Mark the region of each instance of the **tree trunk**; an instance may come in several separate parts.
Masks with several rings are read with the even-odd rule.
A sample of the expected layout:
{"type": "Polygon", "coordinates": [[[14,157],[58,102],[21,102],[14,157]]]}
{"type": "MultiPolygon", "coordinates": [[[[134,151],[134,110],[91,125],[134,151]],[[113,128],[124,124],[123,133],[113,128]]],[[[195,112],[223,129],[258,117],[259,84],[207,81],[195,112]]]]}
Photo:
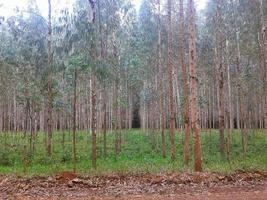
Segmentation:
{"type": "Polygon", "coordinates": [[[194,165],[195,171],[202,171],[202,164],[201,135],[200,128],[199,113],[197,89],[197,84],[198,86],[196,67],[197,62],[196,41],[195,19],[195,13],[194,0],[189,0],[189,7],[188,5],[189,13],[188,11],[189,17],[189,59],[190,73],[191,95],[191,117],[193,134],[194,142],[194,158],[195,162],[194,165]]]}
{"type": "Polygon", "coordinates": [[[263,87],[264,105],[264,132],[266,136],[266,143],[267,141],[267,26],[265,22],[264,15],[264,13],[263,0],[260,0],[260,7],[261,19],[262,37],[262,58],[263,60],[262,65],[264,77],[263,87]]]}
{"type": "Polygon", "coordinates": [[[73,144],[73,170],[75,174],[76,170],[76,115],[77,93],[77,70],[75,67],[74,78],[74,88],[73,105],[73,142],[72,140],[73,144]]]}
{"type": "Polygon", "coordinates": [[[113,104],[114,106],[113,111],[114,119],[114,123],[115,139],[115,159],[117,159],[117,156],[119,152],[119,135],[118,128],[119,130],[118,123],[119,119],[118,115],[119,116],[118,99],[118,87],[119,83],[118,82],[120,81],[116,80],[115,79],[114,88],[114,104],[113,104]]]}
{"type": "Polygon", "coordinates": [[[184,88],[184,105],[183,109],[184,117],[184,129],[185,133],[184,146],[184,164],[187,168],[189,164],[190,148],[189,144],[190,140],[190,133],[189,114],[189,87],[188,89],[189,84],[187,76],[187,67],[185,61],[185,52],[184,54],[185,48],[185,34],[184,29],[185,31],[184,16],[184,12],[183,5],[184,1],[180,0],[180,18],[179,31],[180,29],[179,38],[180,46],[179,50],[180,54],[180,64],[182,68],[182,72],[184,88]]]}
{"type": "Polygon", "coordinates": [[[53,62],[52,53],[52,34],[51,15],[51,0],[48,0],[48,98],[47,113],[48,111],[47,118],[47,134],[48,138],[47,145],[47,152],[50,157],[52,153],[52,129],[53,125],[52,118],[53,102],[52,85],[52,60],[53,62]]]}
{"type": "Polygon", "coordinates": [[[227,61],[227,77],[228,93],[228,108],[229,124],[228,137],[227,141],[227,145],[228,159],[229,157],[230,150],[231,148],[232,138],[233,122],[232,113],[232,109],[231,92],[231,86],[230,69],[230,65],[228,55],[229,57],[229,50],[228,39],[226,42],[226,49],[227,55],[226,53],[227,61]]]}
{"type": "Polygon", "coordinates": [[[217,72],[218,85],[219,95],[218,101],[219,105],[219,122],[220,142],[220,151],[223,158],[224,156],[225,151],[224,136],[224,130],[225,126],[224,117],[224,74],[223,55],[223,49],[224,39],[222,31],[222,21],[221,4],[221,0],[216,0],[216,8],[217,6],[216,15],[216,22],[217,26],[216,33],[216,42],[217,52],[215,51],[216,60],[217,72]]]}
{"type": "Polygon", "coordinates": [[[96,158],[97,154],[96,149],[96,138],[97,120],[96,115],[97,110],[96,99],[96,77],[95,72],[92,72],[92,86],[91,90],[92,94],[91,93],[92,103],[92,166],[95,170],[97,166],[96,163],[96,158]]]}
{"type": "MultiPolygon", "coordinates": [[[[242,146],[244,156],[246,153],[246,131],[246,124],[244,120],[245,119],[244,114],[245,116],[244,110],[244,106],[243,97],[244,95],[242,91],[241,80],[237,80],[237,95],[238,101],[237,99],[239,115],[240,125],[242,137],[242,146]]],[[[237,49],[236,56],[236,72],[238,79],[242,76],[240,64],[241,57],[240,48],[240,39],[238,30],[236,22],[236,20],[234,21],[234,25],[236,36],[236,51],[237,49]]],[[[237,12],[237,9],[232,0],[231,2],[234,8],[234,13],[233,11],[234,16],[234,20],[236,16],[237,18],[236,10],[237,12]]]]}
{"type": "MultiPolygon", "coordinates": [[[[103,127],[103,144],[104,158],[108,157],[107,156],[107,141],[106,137],[107,129],[107,113],[106,102],[107,98],[104,98],[103,107],[104,116],[103,127]]],[[[105,95],[106,97],[106,89],[104,89],[105,95]]]]}
{"type": "Polygon", "coordinates": [[[172,37],[172,0],[168,0],[167,2],[168,6],[168,64],[169,84],[169,100],[170,120],[170,132],[171,152],[171,159],[175,161],[176,155],[175,136],[175,126],[174,107],[173,88],[173,56],[172,37]]]}
{"type": "MultiPolygon", "coordinates": [[[[96,159],[97,159],[96,140],[97,121],[97,112],[96,97],[97,83],[97,79],[94,68],[92,71],[92,76],[91,85],[92,83],[91,92],[91,102],[92,106],[91,108],[91,112],[92,120],[91,118],[92,140],[92,153],[91,157],[92,161],[92,165],[93,169],[96,169],[97,167],[97,163],[96,159]]],[[[88,0],[92,10],[92,24],[95,24],[96,18],[96,1],[92,0],[88,0]]],[[[93,53],[92,57],[95,59],[97,58],[96,54],[96,50],[94,45],[92,45],[93,50],[92,55],[93,53]]]]}
{"type": "Polygon", "coordinates": [[[160,2],[161,4],[160,0],[157,1],[158,7],[158,14],[157,19],[158,25],[157,23],[158,35],[158,41],[157,46],[158,54],[157,63],[159,71],[159,81],[160,99],[159,103],[160,105],[160,111],[161,131],[162,149],[162,154],[163,158],[166,158],[166,150],[165,131],[165,119],[164,106],[164,102],[163,83],[163,73],[161,61],[161,28],[160,9],[161,9],[160,2]]]}

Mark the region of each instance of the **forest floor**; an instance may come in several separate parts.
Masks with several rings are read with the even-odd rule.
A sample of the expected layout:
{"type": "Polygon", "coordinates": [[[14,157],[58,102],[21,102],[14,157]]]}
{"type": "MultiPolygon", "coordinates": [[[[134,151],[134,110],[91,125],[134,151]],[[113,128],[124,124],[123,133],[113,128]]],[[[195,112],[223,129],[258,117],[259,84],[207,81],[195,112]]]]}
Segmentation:
{"type": "Polygon", "coordinates": [[[218,200],[227,199],[235,200],[254,199],[258,199],[263,200],[267,198],[267,172],[254,171],[254,172],[239,171],[231,174],[209,173],[183,173],[155,174],[121,175],[113,174],[102,176],[81,176],[68,172],[64,172],[54,176],[44,177],[22,177],[6,175],[0,176],[0,199],[85,199],[100,200],[125,199],[129,200],[134,199],[163,199],[173,199],[177,200],[182,199],[196,200],[201,199],[214,199],[218,200]]]}
{"type": "MultiPolygon", "coordinates": [[[[91,175],[102,175],[115,173],[124,174],[133,174],[148,173],[152,174],[177,172],[184,173],[183,160],[183,134],[176,134],[177,159],[172,161],[170,155],[170,141],[168,131],[166,133],[166,143],[167,157],[163,159],[161,148],[161,137],[160,133],[152,134],[145,133],[138,129],[135,130],[126,130],[122,132],[122,145],[121,152],[115,157],[114,145],[115,135],[111,132],[107,134],[107,157],[105,158],[103,152],[103,138],[101,134],[98,134],[97,141],[97,170],[93,170],[91,164],[91,134],[81,131],[77,133],[76,147],[77,157],[76,170],[78,174],[91,175]]],[[[66,133],[63,141],[63,132],[55,132],[53,135],[53,154],[49,157],[46,152],[45,143],[45,135],[41,132],[36,136],[35,143],[35,150],[31,152],[29,143],[30,139],[30,134],[23,138],[23,133],[0,133],[0,174],[6,175],[35,176],[52,176],[64,171],[72,171],[73,167],[72,140],[71,132],[66,133]]],[[[242,140],[241,133],[236,130],[233,133],[231,149],[229,160],[221,157],[219,149],[219,137],[218,130],[213,130],[209,132],[202,131],[202,149],[203,169],[208,172],[232,173],[238,170],[250,171],[252,170],[267,171],[267,144],[265,141],[265,136],[261,130],[249,130],[247,152],[245,156],[242,147],[242,140]]],[[[193,158],[191,156],[189,170],[193,171],[193,158]]],[[[192,139],[190,148],[193,155],[192,139]]]]}

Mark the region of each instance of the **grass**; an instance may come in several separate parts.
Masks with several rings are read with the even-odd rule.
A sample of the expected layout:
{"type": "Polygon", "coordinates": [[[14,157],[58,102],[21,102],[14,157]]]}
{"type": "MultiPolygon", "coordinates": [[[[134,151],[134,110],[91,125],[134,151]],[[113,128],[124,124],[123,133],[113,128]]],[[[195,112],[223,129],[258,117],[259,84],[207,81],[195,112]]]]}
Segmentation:
{"type": "MultiPolygon", "coordinates": [[[[107,138],[108,157],[104,160],[103,155],[103,149],[102,136],[98,134],[97,159],[97,171],[92,170],[90,157],[91,151],[91,141],[90,134],[83,132],[78,132],[77,137],[77,171],[81,174],[85,174],[122,173],[142,173],[146,172],[153,173],[179,171],[183,171],[183,151],[182,142],[183,138],[181,134],[176,134],[177,156],[176,161],[172,162],[170,158],[170,149],[169,138],[167,135],[167,149],[168,155],[166,159],[162,158],[161,151],[161,141],[160,134],[155,134],[153,141],[151,134],[147,134],[138,129],[129,131],[122,131],[122,140],[123,138],[122,151],[115,160],[114,151],[114,133],[108,133],[107,138]],[[153,146],[152,141],[156,142],[153,146]]],[[[4,133],[0,134],[0,174],[12,174],[25,175],[23,168],[23,160],[27,154],[28,165],[26,175],[48,175],[57,173],[63,171],[72,171],[72,137],[71,133],[65,132],[65,144],[64,149],[62,143],[62,133],[56,131],[53,135],[53,154],[51,158],[47,156],[44,143],[45,139],[43,133],[38,133],[35,153],[31,155],[27,148],[25,152],[24,143],[28,147],[28,138],[23,139],[22,134],[8,133],[4,133]]],[[[219,135],[217,130],[212,130],[211,134],[202,132],[202,143],[203,163],[205,171],[229,173],[238,170],[258,170],[267,171],[267,145],[265,141],[265,137],[261,131],[255,130],[250,132],[248,140],[248,149],[245,157],[242,152],[241,135],[236,130],[233,134],[233,142],[230,163],[226,158],[222,158],[219,152],[219,135]]],[[[190,169],[193,170],[193,160],[191,155],[190,165],[190,169]]],[[[192,139],[191,141],[191,154],[192,156],[192,139]]]]}

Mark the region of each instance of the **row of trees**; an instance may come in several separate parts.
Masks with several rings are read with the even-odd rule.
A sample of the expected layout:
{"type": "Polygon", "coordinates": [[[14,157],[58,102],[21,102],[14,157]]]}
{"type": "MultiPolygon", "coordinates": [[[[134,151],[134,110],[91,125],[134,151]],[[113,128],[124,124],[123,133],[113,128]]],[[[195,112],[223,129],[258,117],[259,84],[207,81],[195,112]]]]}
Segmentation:
{"type": "Polygon", "coordinates": [[[52,7],[54,1],[48,0],[48,17],[41,16],[35,1],[30,0],[27,10],[18,10],[15,16],[1,18],[0,45],[0,131],[5,132],[23,132],[25,137],[29,137],[30,150],[34,151],[35,137],[39,130],[46,133],[46,145],[48,156],[53,153],[53,131],[60,130],[64,139],[66,130],[73,130],[73,147],[74,169],[76,171],[76,130],[83,130],[92,135],[92,166],[96,169],[96,134],[103,134],[104,157],[107,157],[106,142],[106,133],[112,129],[115,138],[114,147],[115,156],[121,151],[123,129],[130,129],[141,124],[141,128],[147,132],[160,133],[162,140],[162,155],[166,158],[166,128],[170,129],[171,153],[172,160],[176,159],[175,135],[178,129],[184,129],[184,165],[189,166],[190,148],[190,133],[192,128],[194,139],[194,150],[195,170],[202,171],[200,130],[220,128],[220,153],[230,159],[231,139],[234,127],[242,130],[242,152],[246,153],[249,129],[262,128],[267,125],[267,72],[266,5],[262,0],[252,1],[221,0],[209,1],[206,9],[196,14],[193,0],[183,1],[143,0],[139,11],[132,5],[130,0],[76,0],[72,10],[68,9],[58,10],[52,7]],[[225,141],[225,128],[228,134],[225,141]]]}

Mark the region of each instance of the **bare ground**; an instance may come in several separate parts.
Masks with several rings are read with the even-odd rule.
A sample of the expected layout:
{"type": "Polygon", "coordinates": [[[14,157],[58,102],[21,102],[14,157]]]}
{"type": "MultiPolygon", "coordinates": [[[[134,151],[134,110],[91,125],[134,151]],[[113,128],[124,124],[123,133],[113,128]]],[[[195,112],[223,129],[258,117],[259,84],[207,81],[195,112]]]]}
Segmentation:
{"type": "Polygon", "coordinates": [[[128,200],[134,199],[163,200],[178,200],[182,199],[195,200],[205,199],[210,200],[252,200],[267,200],[267,172],[244,172],[240,171],[230,175],[226,175],[215,173],[186,173],[180,174],[176,173],[151,175],[152,174],[126,175],[115,175],[79,177],[74,174],[69,172],[65,172],[53,177],[41,177],[25,178],[14,176],[0,176],[0,199],[49,199],[53,200],[62,199],[66,199],[111,200],[115,199],[128,200]]]}

